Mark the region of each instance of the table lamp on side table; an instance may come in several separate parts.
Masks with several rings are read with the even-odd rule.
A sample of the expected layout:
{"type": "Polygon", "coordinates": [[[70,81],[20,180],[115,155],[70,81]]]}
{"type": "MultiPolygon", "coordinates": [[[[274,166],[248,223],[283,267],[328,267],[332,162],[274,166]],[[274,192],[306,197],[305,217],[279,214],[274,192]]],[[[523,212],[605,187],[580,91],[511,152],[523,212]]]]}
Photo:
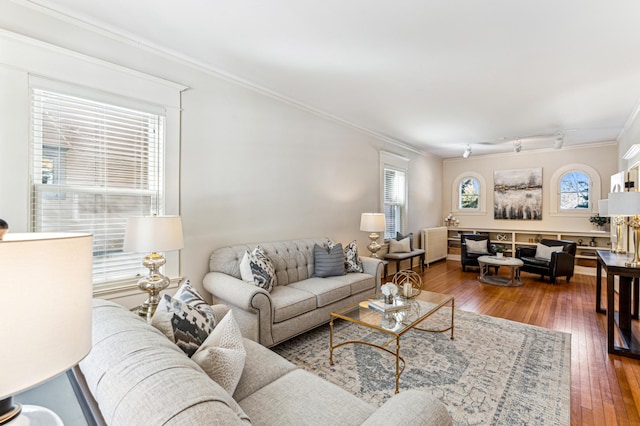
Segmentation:
{"type": "Polygon", "coordinates": [[[361,218],[360,231],[370,232],[369,237],[371,241],[367,248],[371,253],[371,257],[378,258],[377,251],[379,251],[382,246],[377,241],[379,237],[378,232],[384,232],[386,227],[385,216],[383,213],[362,213],[361,218]]]}
{"type": "Polygon", "coordinates": [[[159,270],[166,262],[165,257],[159,253],[183,249],[183,237],[181,216],[140,216],[128,218],[123,248],[125,252],[151,253],[144,258],[143,265],[149,269],[149,274],[138,281],[138,286],[140,290],[148,292],[149,296],[139,309],[137,314],[148,319],[153,315],[160,300],[160,292],[169,286],[169,278],[161,274],[159,270]]]}
{"type": "Polygon", "coordinates": [[[608,214],[611,216],[624,216],[629,217],[628,221],[628,225],[634,229],[634,246],[635,252],[633,262],[629,262],[624,266],[631,267],[640,267],[640,255],[639,251],[640,239],[640,192],[615,192],[608,195],[608,214]]]}
{"type": "Polygon", "coordinates": [[[76,365],[89,353],[92,343],[92,298],[93,238],[91,234],[69,233],[9,233],[0,242],[0,299],[3,303],[0,315],[0,424],[13,426],[32,425],[61,426],[63,421],[51,410],[37,406],[14,404],[12,396],[46,381],[76,365]]]}

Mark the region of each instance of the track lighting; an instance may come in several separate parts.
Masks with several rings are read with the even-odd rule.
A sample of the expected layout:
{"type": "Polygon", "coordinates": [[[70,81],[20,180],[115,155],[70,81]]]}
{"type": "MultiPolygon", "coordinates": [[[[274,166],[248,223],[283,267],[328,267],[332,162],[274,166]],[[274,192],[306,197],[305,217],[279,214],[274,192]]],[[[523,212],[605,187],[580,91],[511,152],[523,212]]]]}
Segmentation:
{"type": "Polygon", "coordinates": [[[554,149],[558,149],[562,148],[564,140],[564,135],[560,134],[557,134],[555,140],[554,145],[554,149]]]}
{"type": "Polygon", "coordinates": [[[522,145],[520,140],[518,139],[516,139],[513,144],[514,150],[514,152],[520,152],[522,148],[522,145]]]}
{"type": "Polygon", "coordinates": [[[462,157],[466,159],[467,158],[471,155],[472,151],[470,146],[468,143],[464,151],[462,157]]]}

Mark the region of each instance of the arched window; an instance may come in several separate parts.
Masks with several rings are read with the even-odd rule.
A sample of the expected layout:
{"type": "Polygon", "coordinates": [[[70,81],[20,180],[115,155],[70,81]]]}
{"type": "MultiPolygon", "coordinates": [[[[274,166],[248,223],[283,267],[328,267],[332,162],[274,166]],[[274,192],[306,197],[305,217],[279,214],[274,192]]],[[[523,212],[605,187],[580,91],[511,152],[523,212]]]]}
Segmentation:
{"type": "Polygon", "coordinates": [[[465,210],[469,209],[472,210],[479,210],[480,188],[480,184],[475,178],[471,177],[466,177],[461,180],[459,190],[459,210],[465,210]]]}
{"type": "Polygon", "coordinates": [[[557,169],[550,178],[550,188],[554,188],[550,193],[549,214],[554,215],[581,216],[586,216],[597,211],[598,205],[597,201],[601,198],[601,186],[600,177],[597,171],[588,165],[582,164],[568,164],[557,169]]]}
{"type": "Polygon", "coordinates": [[[560,209],[563,210],[589,209],[589,197],[591,185],[590,178],[586,173],[576,170],[565,173],[560,180],[560,209]]]}

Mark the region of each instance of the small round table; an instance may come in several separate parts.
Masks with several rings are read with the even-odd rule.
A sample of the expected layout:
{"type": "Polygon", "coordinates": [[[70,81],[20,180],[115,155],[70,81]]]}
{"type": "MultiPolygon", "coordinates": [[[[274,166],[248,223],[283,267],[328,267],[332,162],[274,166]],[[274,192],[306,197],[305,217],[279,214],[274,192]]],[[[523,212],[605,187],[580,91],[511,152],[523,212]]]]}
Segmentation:
{"type": "Polygon", "coordinates": [[[523,264],[522,260],[510,257],[503,257],[499,258],[495,256],[480,256],[478,259],[480,270],[479,281],[488,284],[503,286],[521,286],[520,273],[519,269],[523,264]],[[510,269],[510,278],[502,277],[495,275],[490,275],[490,267],[498,267],[501,266],[508,266],[510,269]]]}

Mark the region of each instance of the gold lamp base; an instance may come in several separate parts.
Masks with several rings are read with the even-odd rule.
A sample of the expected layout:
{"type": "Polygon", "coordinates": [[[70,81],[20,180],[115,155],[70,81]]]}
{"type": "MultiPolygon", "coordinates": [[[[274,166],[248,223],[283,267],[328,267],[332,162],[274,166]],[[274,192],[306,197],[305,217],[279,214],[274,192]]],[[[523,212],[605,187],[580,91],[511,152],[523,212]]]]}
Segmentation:
{"type": "Polygon", "coordinates": [[[165,258],[160,254],[154,252],[146,256],[142,264],[149,269],[149,275],[138,280],[138,287],[143,291],[149,292],[149,296],[140,307],[137,312],[139,316],[144,317],[150,320],[154,313],[160,300],[160,292],[168,287],[170,283],[170,279],[159,272],[159,268],[166,263],[165,258]]]}
{"type": "Polygon", "coordinates": [[[377,241],[379,237],[379,234],[375,232],[370,232],[369,237],[371,241],[369,245],[367,245],[367,249],[371,252],[371,257],[374,258],[379,258],[378,254],[377,253],[380,249],[382,247],[377,241]]]}

